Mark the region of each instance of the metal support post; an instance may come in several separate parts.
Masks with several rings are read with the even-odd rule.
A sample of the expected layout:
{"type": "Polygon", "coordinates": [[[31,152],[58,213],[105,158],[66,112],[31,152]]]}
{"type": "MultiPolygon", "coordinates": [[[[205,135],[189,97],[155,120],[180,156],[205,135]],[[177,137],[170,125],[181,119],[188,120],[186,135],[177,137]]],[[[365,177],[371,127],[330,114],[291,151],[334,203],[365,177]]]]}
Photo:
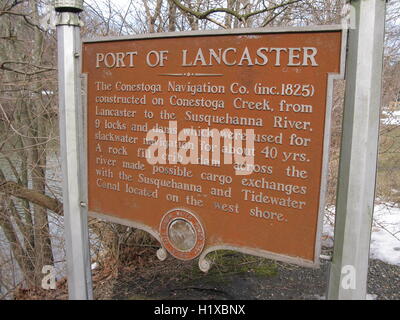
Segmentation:
{"type": "Polygon", "coordinates": [[[67,270],[69,298],[75,300],[81,300],[92,299],[92,290],[88,233],[87,210],[82,204],[87,200],[82,198],[84,191],[80,178],[84,168],[79,167],[80,145],[82,138],[82,130],[80,126],[79,111],[82,107],[80,71],[80,56],[81,52],[80,31],[80,22],[78,14],[82,9],[83,1],[69,1],[56,1],[55,6],[58,16],[57,26],[58,48],[59,105],[60,138],[63,180],[62,182],[63,188],[64,220],[66,252],[67,256],[67,270]]]}
{"type": "Polygon", "coordinates": [[[331,264],[329,284],[327,299],[366,299],[370,242],[374,205],[380,113],[384,31],[386,0],[357,0],[351,2],[356,21],[354,29],[349,30],[348,51],[346,77],[346,91],[343,121],[343,128],[338,185],[333,259],[331,264]]]}

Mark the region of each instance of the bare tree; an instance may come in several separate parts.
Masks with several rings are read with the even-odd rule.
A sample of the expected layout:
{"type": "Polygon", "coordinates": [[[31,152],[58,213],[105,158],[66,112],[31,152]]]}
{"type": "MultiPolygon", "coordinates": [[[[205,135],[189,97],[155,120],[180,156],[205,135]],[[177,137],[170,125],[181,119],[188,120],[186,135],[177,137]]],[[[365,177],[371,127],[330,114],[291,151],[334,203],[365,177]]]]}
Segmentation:
{"type": "Polygon", "coordinates": [[[44,195],[49,191],[46,179],[46,168],[49,145],[57,140],[49,131],[55,114],[50,107],[54,102],[54,89],[55,77],[53,60],[54,55],[48,50],[54,48],[54,38],[43,30],[40,24],[40,13],[43,3],[36,1],[6,1],[1,2],[2,14],[0,21],[1,29],[0,58],[0,75],[2,80],[1,87],[0,106],[1,126],[5,129],[2,135],[0,152],[2,163],[0,171],[0,189],[2,193],[0,209],[0,224],[11,246],[13,254],[23,272],[24,280],[30,285],[38,285],[41,278],[41,270],[44,265],[53,263],[53,259],[47,210],[39,201],[30,201],[29,198],[33,198],[37,195],[44,195]],[[17,190],[30,190],[35,190],[26,197],[17,198],[18,194],[17,190]],[[19,188],[12,188],[13,181],[17,184],[19,188]]]}

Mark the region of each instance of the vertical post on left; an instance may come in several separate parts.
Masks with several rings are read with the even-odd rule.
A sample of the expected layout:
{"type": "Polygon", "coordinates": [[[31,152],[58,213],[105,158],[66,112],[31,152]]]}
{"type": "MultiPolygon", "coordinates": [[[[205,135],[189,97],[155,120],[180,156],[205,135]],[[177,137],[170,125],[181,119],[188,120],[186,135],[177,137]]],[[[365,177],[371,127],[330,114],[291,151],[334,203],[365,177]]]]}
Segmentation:
{"type": "Polygon", "coordinates": [[[81,149],[83,141],[83,131],[81,127],[82,120],[78,116],[82,114],[82,103],[80,69],[81,46],[80,35],[81,22],[78,15],[83,9],[83,0],[55,0],[55,9],[58,13],[57,19],[58,63],[59,107],[60,142],[63,179],[62,183],[63,191],[65,242],[66,250],[69,300],[83,300],[92,299],[92,285],[88,230],[88,220],[86,204],[86,199],[81,198],[84,193],[81,177],[85,169],[80,166],[81,149]]]}

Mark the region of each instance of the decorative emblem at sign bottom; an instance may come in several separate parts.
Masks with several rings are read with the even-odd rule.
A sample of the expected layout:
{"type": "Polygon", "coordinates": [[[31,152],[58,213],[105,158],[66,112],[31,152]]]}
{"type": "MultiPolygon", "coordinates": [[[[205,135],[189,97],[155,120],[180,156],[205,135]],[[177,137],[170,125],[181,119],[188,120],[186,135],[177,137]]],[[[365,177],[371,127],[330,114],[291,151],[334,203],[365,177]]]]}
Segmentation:
{"type": "Polygon", "coordinates": [[[161,221],[159,230],[162,244],[169,253],[176,258],[182,260],[191,260],[199,256],[203,249],[205,244],[205,233],[202,225],[198,218],[192,213],[185,209],[178,208],[168,211],[163,217],[161,221]]]}

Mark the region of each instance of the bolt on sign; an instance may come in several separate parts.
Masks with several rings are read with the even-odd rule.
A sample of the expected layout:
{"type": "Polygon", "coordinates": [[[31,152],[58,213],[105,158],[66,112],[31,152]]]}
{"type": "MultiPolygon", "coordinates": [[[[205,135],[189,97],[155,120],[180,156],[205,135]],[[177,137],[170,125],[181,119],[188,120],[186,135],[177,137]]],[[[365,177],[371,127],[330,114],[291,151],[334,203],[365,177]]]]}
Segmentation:
{"type": "Polygon", "coordinates": [[[256,30],[170,34],[83,41],[83,72],[86,76],[87,152],[88,209],[92,215],[145,230],[153,235],[162,245],[157,255],[163,260],[168,253],[179,259],[188,260],[199,257],[199,264],[202,270],[210,268],[205,256],[214,250],[227,249],[313,267],[318,266],[328,158],[330,113],[333,79],[341,77],[344,61],[345,36],[339,27],[268,30],[256,30]]]}

